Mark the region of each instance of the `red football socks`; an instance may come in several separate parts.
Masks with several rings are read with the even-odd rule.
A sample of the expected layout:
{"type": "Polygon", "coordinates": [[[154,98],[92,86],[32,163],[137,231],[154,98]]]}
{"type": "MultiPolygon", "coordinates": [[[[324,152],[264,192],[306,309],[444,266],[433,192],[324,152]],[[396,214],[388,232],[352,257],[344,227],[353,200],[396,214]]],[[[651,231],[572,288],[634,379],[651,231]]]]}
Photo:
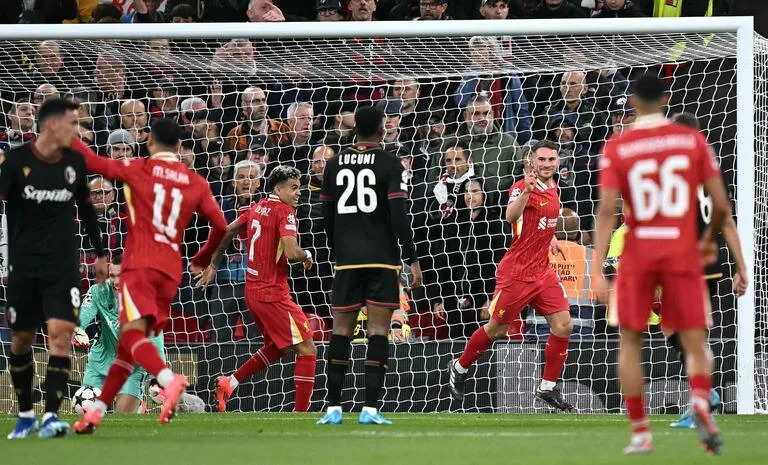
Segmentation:
{"type": "Polygon", "coordinates": [[[299,412],[306,412],[309,410],[310,402],[314,386],[316,363],[316,355],[300,355],[296,357],[294,377],[295,387],[296,391],[294,411],[299,412]]]}
{"type": "Polygon", "coordinates": [[[282,356],[281,351],[271,342],[262,347],[233,374],[238,383],[242,382],[250,376],[264,369],[276,361],[282,356]]]}
{"type": "Polygon", "coordinates": [[[123,332],[119,339],[119,346],[127,350],[133,358],[133,363],[140,365],[145,368],[147,372],[156,377],[160,371],[166,368],[166,364],[162,359],[157,348],[146,336],[142,331],[134,329],[123,332]]]}
{"type": "Polygon", "coordinates": [[[464,368],[468,368],[487,351],[493,342],[488,336],[483,327],[479,327],[472,335],[466,346],[464,351],[459,359],[459,364],[464,368]]]}
{"type": "Polygon", "coordinates": [[[545,364],[542,378],[546,381],[557,382],[562,372],[567,357],[569,341],[569,338],[562,338],[550,333],[548,337],[545,349],[545,364]]]}
{"type": "Polygon", "coordinates": [[[118,344],[118,351],[115,359],[112,364],[102,387],[102,392],[98,399],[108,406],[111,405],[114,399],[124,384],[128,377],[132,374],[134,367],[133,362],[133,358],[130,353],[122,344],[118,344]]]}
{"type": "Polygon", "coordinates": [[[688,378],[691,391],[691,397],[692,403],[697,402],[702,402],[703,405],[709,405],[709,398],[711,387],[711,381],[709,375],[695,375],[688,378]]]}
{"type": "Polygon", "coordinates": [[[625,405],[627,409],[627,415],[630,421],[632,428],[634,434],[644,433],[650,431],[650,425],[644,411],[643,399],[641,395],[634,397],[625,397],[625,405]]]}

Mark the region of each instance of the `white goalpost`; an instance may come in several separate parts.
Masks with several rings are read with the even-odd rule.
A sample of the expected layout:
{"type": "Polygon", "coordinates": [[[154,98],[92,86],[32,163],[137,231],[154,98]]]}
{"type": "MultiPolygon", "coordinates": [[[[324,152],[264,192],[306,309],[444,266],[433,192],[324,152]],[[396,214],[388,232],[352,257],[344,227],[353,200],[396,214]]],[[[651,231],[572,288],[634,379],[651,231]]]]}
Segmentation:
{"type": "MultiPolygon", "coordinates": [[[[278,164],[296,165],[303,173],[301,201],[297,211],[301,244],[318,260],[312,271],[290,270],[293,297],[311,317],[319,347],[313,410],[321,409],[325,395],[324,340],[328,339],[331,266],[317,191],[323,165],[315,150],[324,145],[337,152],[355,141],[350,115],[360,104],[381,104],[387,115],[386,148],[400,155],[409,177],[410,211],[416,244],[425,272],[425,289],[411,292],[404,272],[402,314],[395,325],[383,410],[533,413],[547,412],[532,396],[542,368],[547,330],[532,308],[523,313],[521,331],[494,345],[471,372],[463,405],[450,400],[445,364],[463,350],[467,335],[483,321],[497,263],[508,246],[509,231],[500,214],[508,187],[522,175],[522,159],[531,140],[550,139],[561,144],[559,183],[563,206],[557,237],[569,249],[568,260],[552,263],[565,282],[575,328],[562,381],[563,394],[580,412],[615,413],[622,410],[617,375],[618,336],[589,292],[592,217],[597,196],[596,160],[607,137],[628,122],[632,111],[626,103],[628,81],[646,69],[657,71],[671,87],[669,114],[688,111],[697,117],[722,166],[750,276],[748,293],[737,299],[730,290],[735,259],[725,248],[711,282],[714,323],[709,340],[716,361],[712,384],[721,392],[724,413],[750,414],[768,411],[768,120],[768,41],[753,32],[752,17],[712,17],[708,18],[304,23],[247,23],[35,25],[4,25],[0,30],[0,105],[6,130],[0,133],[0,150],[6,151],[35,136],[34,108],[50,95],[73,96],[81,105],[80,135],[103,156],[145,156],[147,128],[153,119],[166,115],[178,119],[188,132],[184,144],[187,163],[208,179],[231,222],[239,206],[264,194],[264,174],[278,164]],[[457,140],[465,144],[470,159],[447,166],[442,155],[457,140]],[[251,160],[263,178],[243,184],[233,166],[251,160]],[[474,181],[480,201],[465,192],[474,181]]],[[[243,302],[243,254],[236,241],[221,265],[216,284],[201,292],[185,275],[165,335],[168,362],[191,379],[191,389],[214,409],[215,376],[230,373],[258,349],[261,339],[243,302]]],[[[676,413],[687,405],[687,382],[674,350],[666,346],[657,326],[650,326],[643,353],[650,412],[676,413]]],[[[293,403],[292,354],[238,387],[227,408],[234,411],[291,410],[293,403]]],[[[104,234],[114,255],[120,253],[124,237],[123,196],[120,185],[102,195],[104,234]]],[[[6,366],[10,345],[8,329],[0,322],[0,413],[13,412],[16,403],[6,366]]],[[[353,365],[343,393],[345,408],[362,404],[364,345],[353,344],[353,365]]],[[[190,257],[204,242],[208,226],[195,220],[184,240],[190,257]]],[[[76,350],[70,392],[79,388],[87,353],[76,350]]],[[[38,391],[47,358],[41,333],[35,352],[38,391]]],[[[83,236],[83,283],[88,281],[89,244],[83,236]]],[[[5,286],[7,252],[0,246],[0,276],[5,286]]]]}

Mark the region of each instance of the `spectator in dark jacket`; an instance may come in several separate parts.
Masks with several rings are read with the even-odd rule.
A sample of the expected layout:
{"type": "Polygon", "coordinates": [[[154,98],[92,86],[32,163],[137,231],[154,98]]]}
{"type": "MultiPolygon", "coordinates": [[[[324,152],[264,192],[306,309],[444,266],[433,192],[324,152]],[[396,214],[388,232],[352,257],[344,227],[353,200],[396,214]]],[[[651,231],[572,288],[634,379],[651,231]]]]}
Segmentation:
{"type": "Polygon", "coordinates": [[[481,321],[488,319],[487,311],[495,285],[496,267],[506,252],[510,235],[509,226],[502,218],[501,209],[495,206],[493,201],[488,201],[488,195],[484,190],[483,178],[473,178],[468,183],[464,195],[464,199],[467,209],[459,226],[459,237],[462,262],[456,277],[458,282],[456,308],[446,308],[447,319],[450,329],[451,338],[468,337],[478,328],[481,321]]]}
{"type": "Polygon", "coordinates": [[[320,199],[320,193],[326,161],[336,154],[331,147],[322,145],[313,150],[311,168],[311,177],[308,185],[302,187],[299,202],[297,209],[298,229],[301,245],[305,249],[312,252],[316,265],[306,270],[297,267],[292,270],[294,279],[292,288],[296,296],[297,302],[302,308],[322,316],[330,316],[330,308],[328,296],[331,286],[333,271],[323,221],[322,203],[320,199]]]}
{"type": "Polygon", "coordinates": [[[616,18],[639,17],[646,17],[644,13],[634,6],[631,0],[605,0],[605,4],[599,13],[593,17],[600,18],[616,18]]]}
{"type": "Polygon", "coordinates": [[[530,18],[541,19],[570,18],[585,18],[586,15],[582,9],[566,0],[541,0],[541,4],[532,10],[529,15],[530,18]]]}

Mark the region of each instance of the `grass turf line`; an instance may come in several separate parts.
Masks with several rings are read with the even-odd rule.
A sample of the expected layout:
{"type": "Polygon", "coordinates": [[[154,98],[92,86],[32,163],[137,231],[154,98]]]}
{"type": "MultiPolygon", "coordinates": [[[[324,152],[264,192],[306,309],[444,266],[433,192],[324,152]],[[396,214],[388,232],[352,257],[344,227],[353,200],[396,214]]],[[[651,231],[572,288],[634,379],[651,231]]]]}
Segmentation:
{"type": "MultiPolygon", "coordinates": [[[[194,465],[263,463],[273,465],[342,464],[441,464],[482,465],[499,464],[594,465],[619,463],[626,460],[632,463],[655,465],[713,463],[748,465],[768,465],[768,416],[717,416],[725,441],[722,458],[708,458],[701,451],[694,431],[667,428],[674,416],[652,416],[655,452],[649,456],[624,458],[620,451],[629,438],[627,421],[620,415],[501,415],[477,414],[388,414],[395,424],[388,426],[365,426],[357,424],[357,414],[345,414],[345,424],[338,426],[318,426],[314,424],[320,414],[263,413],[249,414],[180,414],[170,425],[160,426],[155,415],[132,416],[109,415],[94,436],[77,436],[48,440],[32,439],[13,441],[0,439],[0,463],[8,465],[46,463],[89,465],[141,465],[152,463],[194,465]]],[[[15,417],[0,417],[0,433],[7,434],[13,427],[15,417]]],[[[69,422],[75,417],[65,416],[69,422]]]]}

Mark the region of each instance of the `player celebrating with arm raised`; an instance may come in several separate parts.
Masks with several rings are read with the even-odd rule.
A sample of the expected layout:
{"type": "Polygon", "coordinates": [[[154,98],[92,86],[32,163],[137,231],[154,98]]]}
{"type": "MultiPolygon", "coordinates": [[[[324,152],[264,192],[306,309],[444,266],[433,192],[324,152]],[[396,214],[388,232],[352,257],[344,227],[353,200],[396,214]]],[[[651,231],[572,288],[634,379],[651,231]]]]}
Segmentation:
{"type": "Polygon", "coordinates": [[[324,173],[321,195],[324,211],[324,225],[336,263],[332,291],[333,331],[328,350],[327,377],[327,412],[317,424],[338,424],[342,422],[341,393],[350,358],[351,341],[360,309],[365,306],[368,312],[368,342],[365,366],[365,403],[358,421],[363,424],[391,424],[378,411],[379,399],[387,368],[392,311],[399,308],[399,277],[401,258],[400,242],[403,254],[413,273],[411,288],[421,286],[422,276],[405,207],[407,196],[407,184],[401,163],[394,155],[382,149],[380,144],[384,134],[384,113],[371,105],[357,109],[354,116],[358,139],[356,145],[339,153],[328,161],[324,173]]]}
{"type": "Polygon", "coordinates": [[[601,189],[592,277],[598,299],[606,303],[608,296],[608,284],[601,270],[615,222],[614,207],[620,194],[627,202],[625,244],[616,280],[615,303],[621,335],[619,374],[627,412],[633,432],[630,443],[623,451],[628,454],[648,453],[652,449],[650,427],[643,405],[643,371],[641,365],[642,342],[657,285],[662,287],[663,324],[667,330],[676,331],[688,356],[687,369],[691,391],[694,420],[700,438],[707,452],[718,454],[722,441],[709,409],[711,359],[706,339],[710,322],[709,303],[703,273],[703,264],[714,259],[717,252],[715,238],[730,210],[718,167],[704,138],[697,130],[667,120],[662,113],[668,99],[663,83],[657,76],[645,75],[633,83],[631,102],[639,115],[632,128],[606,143],[601,161],[601,189]],[[700,184],[711,197],[713,210],[710,224],[699,243],[697,228],[696,190],[700,184]]]}
{"type": "Polygon", "coordinates": [[[230,376],[220,376],[217,381],[216,397],[219,411],[223,413],[226,409],[226,402],[238,385],[250,376],[266,368],[292,348],[297,354],[294,376],[296,391],[294,411],[301,412],[308,411],[314,386],[316,363],[316,351],[308,319],[300,307],[292,300],[288,283],[288,263],[302,263],[306,269],[312,266],[312,254],[298,245],[295,209],[300,196],[300,172],[295,167],[278,166],[270,173],[266,187],[272,191],[269,197],[253,204],[240,213],[237,219],[228,226],[226,235],[213,256],[211,263],[197,283],[202,287],[215,280],[217,264],[235,236],[247,231],[248,261],[245,297],[247,305],[264,337],[264,345],[247,361],[230,376]]]}
{"type": "Polygon", "coordinates": [[[545,350],[545,364],[541,382],[534,395],[554,408],[564,411],[571,411],[574,407],[564,400],[556,384],[562,372],[567,356],[569,339],[572,329],[567,296],[558,276],[550,264],[548,252],[562,254],[554,235],[560,208],[557,186],[553,177],[559,165],[558,145],[550,141],[541,141],[532,148],[529,168],[524,179],[510,186],[510,198],[506,211],[506,220],[512,225],[513,242],[498,266],[494,296],[489,306],[490,321],[474,332],[460,358],[449,362],[449,382],[452,395],[457,401],[464,398],[464,383],[469,367],[486,352],[495,340],[505,337],[510,323],[529,305],[546,318],[550,328],[545,350]]]}
{"type": "Polygon", "coordinates": [[[45,411],[38,436],[45,438],[65,436],[71,427],[58,419],[57,414],[62,397],[66,391],[70,368],[70,340],[75,329],[80,305],[79,241],[76,219],[78,215],[86,227],[90,241],[98,256],[95,266],[97,281],[103,282],[108,272],[96,213],[90,201],[85,163],[82,156],[68,148],[69,142],[77,133],[78,105],[63,99],[50,99],[42,105],[38,113],[39,138],[0,157],[0,197],[5,199],[9,242],[9,273],[7,293],[7,315],[11,333],[11,349],[8,363],[12,383],[18,400],[19,412],[15,429],[8,435],[9,439],[26,438],[39,427],[33,409],[34,364],[32,347],[37,329],[45,322],[47,329],[49,355],[45,383],[45,411]]]}
{"type": "Polygon", "coordinates": [[[210,264],[211,255],[226,231],[226,222],[205,179],[187,167],[178,157],[180,128],[176,122],[162,117],[152,125],[148,146],[151,156],[147,159],[115,160],[98,156],[76,138],[72,142],[72,147],[85,155],[88,169],[111,179],[123,181],[129,216],[128,232],[122,266],[119,303],[121,332],[119,337],[117,356],[106,377],[96,408],[86,413],[74,426],[76,433],[90,433],[100,425],[102,417],[137,364],[155,377],[164,389],[164,400],[160,418],[162,424],[168,423],[174,415],[177,403],[187,387],[186,376],[171,372],[147,336],[158,334],[163,328],[168,318],[172,301],[177,291],[182,271],[180,247],[184,229],[196,211],[211,222],[211,232],[205,245],[191,261],[193,272],[198,273],[210,264]]]}

